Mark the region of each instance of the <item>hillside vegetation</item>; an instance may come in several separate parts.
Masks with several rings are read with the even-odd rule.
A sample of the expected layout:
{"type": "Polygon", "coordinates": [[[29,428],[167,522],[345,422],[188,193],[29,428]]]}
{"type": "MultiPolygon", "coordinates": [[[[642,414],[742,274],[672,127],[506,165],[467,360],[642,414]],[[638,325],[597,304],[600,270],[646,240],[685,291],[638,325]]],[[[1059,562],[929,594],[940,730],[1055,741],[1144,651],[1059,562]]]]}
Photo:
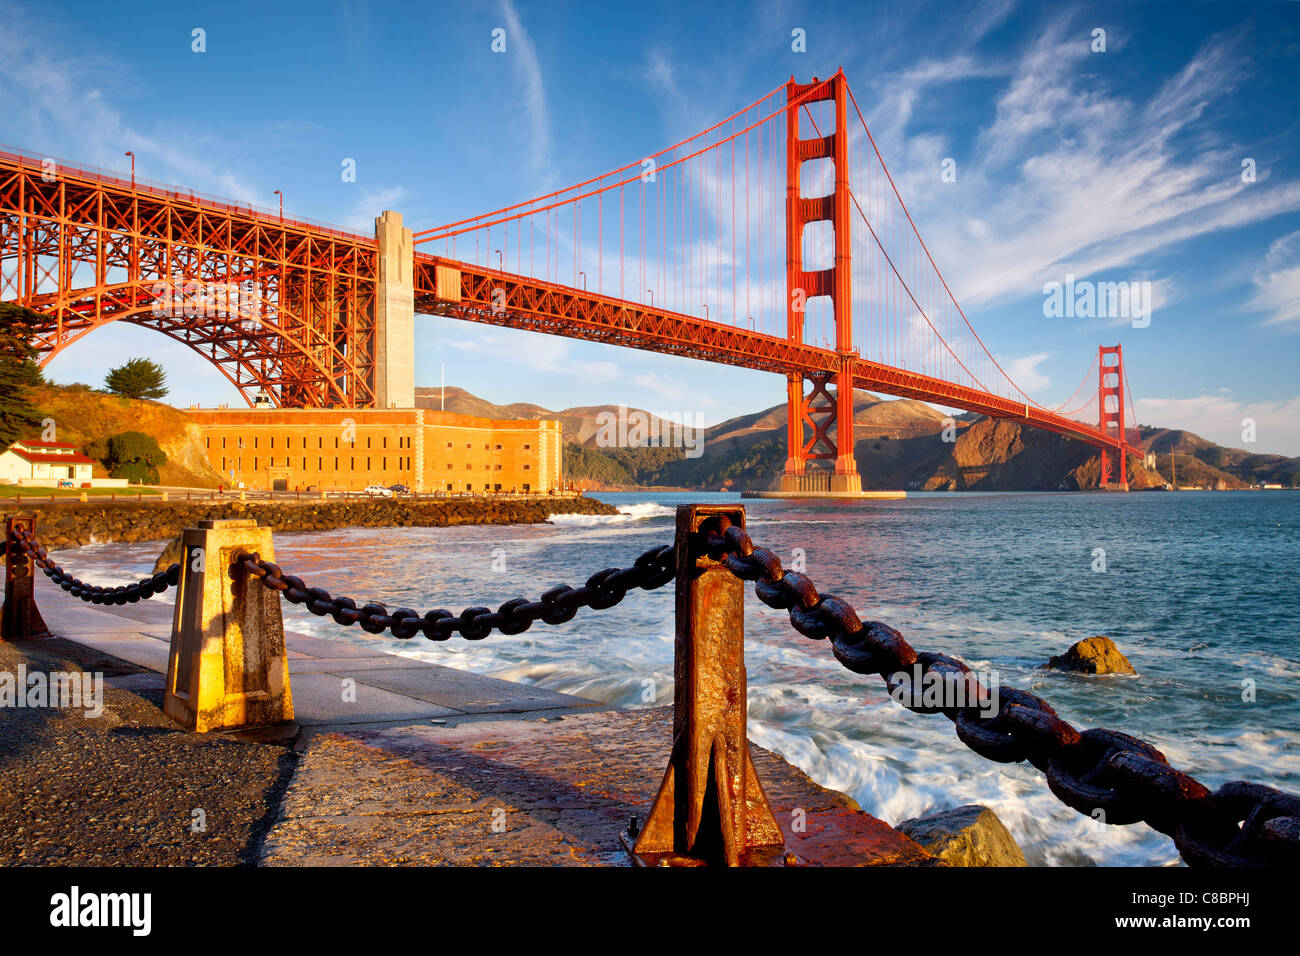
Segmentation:
{"type": "MultiPolygon", "coordinates": [[[[31,399],[43,417],[54,420],[54,440],[75,444],[84,451],[102,451],[104,438],[130,431],[142,432],[155,438],[168,458],[159,469],[159,484],[215,488],[223,479],[211,466],[202,445],[199,427],[183,411],[158,401],[132,399],[75,386],[40,385],[30,389],[31,399]]],[[[95,477],[106,477],[108,473],[100,463],[93,468],[95,477]]]]}

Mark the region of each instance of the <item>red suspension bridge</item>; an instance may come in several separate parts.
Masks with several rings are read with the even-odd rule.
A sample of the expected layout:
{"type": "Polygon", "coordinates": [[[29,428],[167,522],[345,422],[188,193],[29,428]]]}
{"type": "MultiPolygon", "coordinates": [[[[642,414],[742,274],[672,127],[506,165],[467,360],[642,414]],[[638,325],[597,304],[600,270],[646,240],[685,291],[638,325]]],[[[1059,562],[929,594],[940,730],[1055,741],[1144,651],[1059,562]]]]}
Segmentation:
{"type": "Polygon", "coordinates": [[[435,314],[769,371],[786,376],[789,423],[785,487],[792,489],[824,462],[832,491],[855,492],[862,486],[853,451],[853,389],[866,389],[1023,422],[1090,443],[1101,450],[1101,486],[1127,488],[1125,457],[1142,450],[1134,430],[1125,427],[1130,398],[1120,346],[1100,348],[1075,395],[1059,406],[1044,407],[1017,385],[975,332],[916,227],[842,72],[828,79],[786,84],[695,136],[596,178],[469,219],[411,233],[394,212],[378,218],[374,237],[283,216],[275,212],[16,151],[0,151],[0,300],[19,302],[44,316],[33,337],[43,364],[94,329],[114,320],[147,326],[184,343],[215,364],[250,403],[261,393],[280,406],[403,407],[413,406],[413,314],[435,314]]]}

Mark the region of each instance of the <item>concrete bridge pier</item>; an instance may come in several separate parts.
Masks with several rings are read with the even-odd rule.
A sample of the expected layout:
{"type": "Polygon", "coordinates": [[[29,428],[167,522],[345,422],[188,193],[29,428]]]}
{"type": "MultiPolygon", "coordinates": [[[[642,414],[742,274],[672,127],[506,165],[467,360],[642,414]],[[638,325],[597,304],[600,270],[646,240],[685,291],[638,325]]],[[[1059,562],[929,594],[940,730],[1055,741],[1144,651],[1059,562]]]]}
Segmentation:
{"type": "Polygon", "coordinates": [[[377,408],[415,408],[414,383],[414,255],[412,230],[403,227],[401,213],[388,210],[376,219],[376,239],[378,247],[375,310],[375,392],[377,408]]]}

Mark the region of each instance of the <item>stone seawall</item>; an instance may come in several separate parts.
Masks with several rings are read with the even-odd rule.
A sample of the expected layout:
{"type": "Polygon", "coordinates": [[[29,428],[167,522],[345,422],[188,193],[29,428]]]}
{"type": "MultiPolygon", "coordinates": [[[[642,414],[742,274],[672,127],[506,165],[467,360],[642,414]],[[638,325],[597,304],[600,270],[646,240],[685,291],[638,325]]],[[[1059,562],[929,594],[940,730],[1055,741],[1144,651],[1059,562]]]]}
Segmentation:
{"type": "Polygon", "coordinates": [[[552,514],[617,515],[615,507],[587,497],[561,496],[532,499],[373,499],[194,502],[124,502],[108,504],[70,502],[26,505],[6,508],[3,513],[35,515],[37,537],[48,549],[75,547],[95,542],[126,542],[168,540],[202,520],[229,518],[252,518],[278,532],[319,531],[348,527],[437,527],[468,524],[527,524],[544,522],[552,514]]]}

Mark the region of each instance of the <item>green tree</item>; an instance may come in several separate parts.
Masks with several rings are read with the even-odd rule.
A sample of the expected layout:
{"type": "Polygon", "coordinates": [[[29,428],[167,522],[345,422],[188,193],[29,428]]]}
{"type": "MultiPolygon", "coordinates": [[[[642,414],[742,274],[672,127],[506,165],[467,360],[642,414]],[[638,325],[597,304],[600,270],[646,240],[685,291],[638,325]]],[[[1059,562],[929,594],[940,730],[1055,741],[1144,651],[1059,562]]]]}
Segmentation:
{"type": "Polygon", "coordinates": [[[108,390],[113,393],[136,399],[160,399],[167,394],[164,369],[157,363],[147,358],[132,358],[123,365],[111,370],[105,378],[105,383],[108,390]]]}
{"type": "Polygon", "coordinates": [[[127,479],[132,482],[157,484],[159,480],[158,467],[166,463],[167,457],[152,436],[136,431],[130,431],[109,437],[105,446],[104,463],[109,469],[110,477],[127,479]]]}
{"type": "Polygon", "coordinates": [[[43,376],[35,361],[36,352],[30,343],[34,333],[43,319],[39,314],[15,304],[0,302],[0,449],[6,448],[18,439],[35,437],[42,425],[42,416],[30,400],[28,389],[43,382],[43,376]]]}

